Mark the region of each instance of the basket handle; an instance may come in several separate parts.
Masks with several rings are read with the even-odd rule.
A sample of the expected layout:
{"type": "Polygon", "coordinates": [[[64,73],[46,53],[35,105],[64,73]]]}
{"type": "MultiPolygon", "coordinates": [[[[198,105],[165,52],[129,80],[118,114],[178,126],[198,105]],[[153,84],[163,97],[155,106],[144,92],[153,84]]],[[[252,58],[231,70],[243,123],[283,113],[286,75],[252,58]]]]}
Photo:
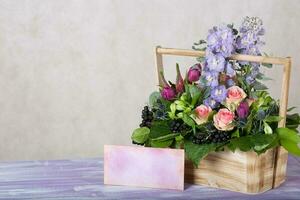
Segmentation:
{"type": "MultiPolygon", "coordinates": [[[[280,57],[276,57],[256,56],[239,54],[235,54],[228,58],[232,60],[255,62],[261,63],[272,64],[283,65],[283,73],[281,93],[280,100],[280,105],[279,116],[283,118],[278,122],[278,127],[285,127],[286,119],[286,115],[288,103],[289,85],[290,81],[291,65],[291,58],[289,57],[284,58],[280,57]]],[[[188,50],[184,49],[164,48],[157,46],[155,49],[155,63],[157,71],[159,85],[163,85],[162,84],[161,72],[164,73],[163,63],[163,59],[162,55],[188,56],[193,57],[205,57],[205,51],[188,50]]],[[[273,188],[277,187],[285,180],[287,160],[288,156],[288,152],[282,147],[278,147],[275,151],[274,156],[274,169],[273,188]]]]}

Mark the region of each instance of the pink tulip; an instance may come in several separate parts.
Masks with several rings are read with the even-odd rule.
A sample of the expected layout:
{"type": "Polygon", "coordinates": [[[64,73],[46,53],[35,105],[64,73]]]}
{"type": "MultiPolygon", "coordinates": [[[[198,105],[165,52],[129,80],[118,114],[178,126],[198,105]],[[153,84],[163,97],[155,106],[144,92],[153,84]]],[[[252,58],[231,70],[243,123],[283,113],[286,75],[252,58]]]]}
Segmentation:
{"type": "Polygon", "coordinates": [[[176,65],[177,76],[176,81],[176,91],[177,93],[181,93],[184,92],[184,81],[181,74],[179,67],[179,66],[177,63],[176,65]]]}
{"type": "Polygon", "coordinates": [[[201,70],[202,68],[200,63],[199,63],[197,64],[196,64],[191,67],[190,68],[187,75],[188,79],[188,80],[190,83],[198,81],[201,75],[201,70]]]}

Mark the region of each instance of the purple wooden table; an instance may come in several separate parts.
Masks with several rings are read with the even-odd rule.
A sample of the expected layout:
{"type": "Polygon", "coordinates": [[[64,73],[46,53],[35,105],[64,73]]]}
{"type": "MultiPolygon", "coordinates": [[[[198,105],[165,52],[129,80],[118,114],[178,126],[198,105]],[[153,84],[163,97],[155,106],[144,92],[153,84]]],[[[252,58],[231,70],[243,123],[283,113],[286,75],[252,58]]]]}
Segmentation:
{"type": "Polygon", "coordinates": [[[48,161],[33,161],[11,162],[0,162],[0,199],[4,200],[15,199],[13,200],[24,199],[52,199],[73,200],[80,199],[84,200],[97,199],[185,199],[226,199],[230,200],[239,199],[260,199],[265,200],[300,199],[300,158],[289,157],[287,181],[279,188],[254,196],[201,186],[191,185],[187,185],[185,191],[181,192],[180,191],[152,189],[118,186],[103,186],[103,159],[66,160],[48,161]]]}

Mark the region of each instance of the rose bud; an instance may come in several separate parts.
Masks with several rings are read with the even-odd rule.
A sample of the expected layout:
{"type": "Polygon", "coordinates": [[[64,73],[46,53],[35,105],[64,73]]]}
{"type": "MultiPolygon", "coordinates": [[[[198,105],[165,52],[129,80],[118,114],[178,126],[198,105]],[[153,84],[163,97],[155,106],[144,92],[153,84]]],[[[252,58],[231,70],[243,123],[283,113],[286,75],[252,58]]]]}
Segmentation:
{"type": "Polygon", "coordinates": [[[196,64],[191,67],[190,68],[187,75],[188,77],[188,81],[190,82],[194,82],[198,81],[201,75],[201,70],[202,68],[200,63],[196,64]]]}
{"type": "Polygon", "coordinates": [[[240,119],[244,119],[247,118],[248,114],[249,116],[249,107],[248,103],[244,101],[245,102],[241,102],[238,107],[237,110],[237,114],[240,119]]]}
{"type": "Polygon", "coordinates": [[[228,131],[233,129],[234,127],[234,123],[233,123],[235,115],[234,114],[234,113],[229,110],[225,108],[218,110],[218,113],[215,114],[213,118],[214,124],[215,127],[219,130],[224,131],[228,131]]]}
{"type": "Polygon", "coordinates": [[[184,92],[184,82],[180,71],[179,66],[180,65],[176,64],[177,77],[176,78],[176,91],[177,93],[181,93],[184,92]]]}
{"type": "Polygon", "coordinates": [[[210,114],[212,111],[212,109],[208,106],[201,104],[203,105],[201,105],[197,107],[196,106],[195,112],[196,118],[194,119],[197,124],[199,125],[203,124],[207,122],[210,114]]]}
{"type": "Polygon", "coordinates": [[[164,99],[169,101],[174,99],[176,97],[176,93],[174,89],[172,87],[166,86],[168,87],[164,87],[161,91],[161,95],[164,99]]]}

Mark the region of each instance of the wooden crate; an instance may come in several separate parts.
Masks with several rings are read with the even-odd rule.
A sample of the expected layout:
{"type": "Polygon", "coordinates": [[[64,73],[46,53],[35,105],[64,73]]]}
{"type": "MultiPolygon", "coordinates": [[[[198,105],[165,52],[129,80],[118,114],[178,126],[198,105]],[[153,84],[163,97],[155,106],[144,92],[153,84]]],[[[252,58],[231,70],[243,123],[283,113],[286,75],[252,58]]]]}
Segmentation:
{"type": "MultiPolygon", "coordinates": [[[[185,182],[219,188],[227,189],[232,191],[236,191],[244,193],[254,194],[264,192],[273,188],[274,167],[275,161],[274,153],[275,149],[271,149],[259,156],[254,152],[242,152],[238,151],[234,153],[230,151],[211,153],[199,163],[199,168],[195,168],[190,161],[186,161],[185,166],[185,182]]],[[[283,182],[285,175],[285,169],[278,174],[283,182]]]]}
{"type": "MultiPolygon", "coordinates": [[[[190,161],[186,161],[185,172],[185,178],[186,182],[226,189],[239,192],[256,194],[275,188],[285,181],[288,153],[283,147],[278,147],[270,150],[259,156],[254,152],[242,152],[238,151],[234,153],[227,151],[223,152],[211,153],[204,159],[200,163],[199,168],[194,168],[190,161]]],[[[280,127],[284,127],[285,124],[288,100],[290,74],[291,70],[291,57],[284,58],[274,57],[256,56],[236,54],[228,58],[232,60],[245,61],[283,65],[284,69],[283,74],[279,114],[282,118],[278,125],[280,127]]],[[[162,55],[174,55],[181,56],[204,57],[206,52],[202,51],[165,48],[158,47],[155,48],[155,63],[158,75],[158,80],[159,84],[163,84],[159,73],[164,71],[163,66],[163,59],[162,55]]]]}

